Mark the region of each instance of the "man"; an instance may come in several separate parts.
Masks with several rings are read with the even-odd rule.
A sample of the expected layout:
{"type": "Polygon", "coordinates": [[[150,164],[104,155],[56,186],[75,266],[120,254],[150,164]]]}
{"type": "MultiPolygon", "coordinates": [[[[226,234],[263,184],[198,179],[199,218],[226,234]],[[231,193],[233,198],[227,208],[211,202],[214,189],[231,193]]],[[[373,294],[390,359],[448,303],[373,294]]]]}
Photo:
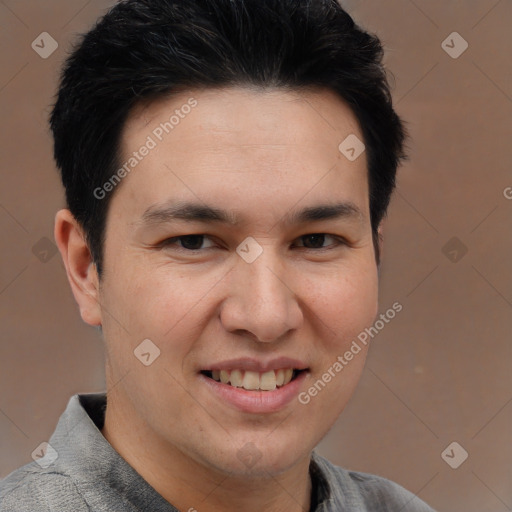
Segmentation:
{"type": "Polygon", "coordinates": [[[312,452],[347,404],[361,374],[368,346],[353,340],[376,319],[380,230],[403,154],[404,129],[391,104],[379,40],[358,28],[335,0],[126,0],[116,5],[83,39],[67,62],[51,122],[68,207],[56,215],[55,235],[83,321],[101,329],[106,349],[107,394],[72,396],[42,459],[15,471],[1,483],[0,511],[319,511],[432,511],[422,500],[387,479],[340,469],[312,452]]]}

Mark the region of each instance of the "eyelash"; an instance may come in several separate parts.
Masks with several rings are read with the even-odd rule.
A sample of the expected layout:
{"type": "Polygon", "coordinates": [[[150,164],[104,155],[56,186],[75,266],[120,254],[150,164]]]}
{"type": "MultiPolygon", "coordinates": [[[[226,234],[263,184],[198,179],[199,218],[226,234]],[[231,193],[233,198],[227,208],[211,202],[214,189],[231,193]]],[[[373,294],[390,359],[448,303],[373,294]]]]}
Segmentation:
{"type": "MultiPolygon", "coordinates": [[[[210,239],[212,238],[202,234],[195,234],[191,235],[185,235],[169,238],[157,244],[159,248],[165,248],[170,247],[177,251],[196,254],[202,251],[215,248],[213,247],[208,247],[205,249],[187,249],[176,245],[177,242],[188,237],[202,237],[205,239],[210,239]]],[[[335,243],[325,247],[314,248],[310,248],[299,245],[299,249],[302,249],[312,251],[330,250],[336,247],[349,245],[347,241],[341,237],[326,233],[311,233],[298,237],[299,240],[307,237],[323,235],[324,236],[334,238],[335,243]]]]}

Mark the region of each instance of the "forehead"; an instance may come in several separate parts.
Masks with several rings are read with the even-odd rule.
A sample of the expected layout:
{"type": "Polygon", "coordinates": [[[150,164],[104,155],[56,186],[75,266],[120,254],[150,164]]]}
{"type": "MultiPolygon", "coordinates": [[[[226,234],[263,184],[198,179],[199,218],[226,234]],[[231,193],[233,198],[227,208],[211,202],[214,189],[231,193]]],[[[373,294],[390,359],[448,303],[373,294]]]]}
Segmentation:
{"type": "Polygon", "coordinates": [[[358,121],[349,106],[334,92],[325,88],[294,90],[279,88],[231,87],[227,88],[181,91],[172,95],[141,102],[132,109],[123,129],[122,140],[124,148],[135,137],[154,132],[156,138],[165,138],[170,141],[165,135],[172,135],[173,140],[188,138],[187,142],[201,144],[206,136],[213,142],[235,145],[239,145],[248,140],[253,144],[278,142],[279,138],[287,143],[292,143],[294,139],[298,142],[308,139],[311,145],[331,144],[331,137],[335,132],[339,135],[353,133],[362,138],[358,121]],[[198,130],[192,133],[182,126],[192,122],[198,130]],[[161,123],[168,123],[169,132],[157,129],[161,123]],[[193,119],[184,123],[187,118],[193,119]]]}
{"type": "MultiPolygon", "coordinates": [[[[230,202],[234,208],[242,209],[277,196],[282,204],[289,208],[305,195],[333,195],[332,200],[352,200],[358,195],[361,202],[366,203],[367,189],[366,157],[364,153],[354,161],[349,161],[339,150],[339,144],[350,135],[363,139],[358,122],[350,108],[333,92],[325,89],[304,91],[277,89],[230,88],[183,91],[177,94],[137,105],[124,126],[121,142],[121,160],[124,164],[145,146],[151,147],[139,161],[122,184],[130,198],[140,214],[151,204],[168,201],[172,198],[230,202]]],[[[359,204],[361,210],[365,211],[367,204],[359,204]]]]}

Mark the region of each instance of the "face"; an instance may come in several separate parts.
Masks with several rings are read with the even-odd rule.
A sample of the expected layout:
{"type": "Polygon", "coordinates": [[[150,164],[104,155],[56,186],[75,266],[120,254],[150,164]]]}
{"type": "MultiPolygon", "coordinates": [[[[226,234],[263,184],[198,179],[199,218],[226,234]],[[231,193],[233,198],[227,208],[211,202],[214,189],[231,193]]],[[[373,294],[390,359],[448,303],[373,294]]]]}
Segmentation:
{"type": "Polygon", "coordinates": [[[128,407],[162,447],[172,447],[202,465],[223,472],[243,474],[262,472],[278,474],[308,455],[332,425],[351,396],[362,371],[367,347],[352,345],[358,334],[373,321],[377,310],[377,270],[370,223],[366,159],[364,153],[352,162],[337,148],[350,133],[364,139],[353,113],[337,96],[324,90],[309,93],[237,88],[187,92],[136,108],[123,131],[121,161],[134,164],[115,188],[108,214],[98,312],[107,348],[107,376],[112,398],[128,407]]]}

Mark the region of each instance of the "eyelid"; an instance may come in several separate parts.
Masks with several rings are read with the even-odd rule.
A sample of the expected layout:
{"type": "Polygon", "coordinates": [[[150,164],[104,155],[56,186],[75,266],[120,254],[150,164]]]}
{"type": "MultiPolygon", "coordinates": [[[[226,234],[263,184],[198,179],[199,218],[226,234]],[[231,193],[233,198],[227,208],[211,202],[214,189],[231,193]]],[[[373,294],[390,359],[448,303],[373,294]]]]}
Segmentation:
{"type": "Polygon", "coordinates": [[[174,250],[190,253],[194,254],[205,250],[206,249],[211,249],[215,247],[213,246],[200,249],[187,249],[178,245],[179,240],[187,237],[194,236],[201,236],[205,240],[207,239],[213,241],[213,237],[200,233],[195,234],[190,234],[177,236],[168,238],[157,244],[157,248],[173,247],[174,245],[174,250]]]}
{"type": "Polygon", "coordinates": [[[310,233],[300,236],[296,239],[299,239],[310,236],[317,235],[323,235],[327,237],[330,237],[334,239],[336,243],[324,247],[316,248],[312,248],[301,246],[300,245],[300,249],[308,250],[317,252],[323,250],[328,250],[334,247],[338,247],[342,245],[348,246],[349,242],[344,238],[338,235],[327,233],[310,233]]]}

